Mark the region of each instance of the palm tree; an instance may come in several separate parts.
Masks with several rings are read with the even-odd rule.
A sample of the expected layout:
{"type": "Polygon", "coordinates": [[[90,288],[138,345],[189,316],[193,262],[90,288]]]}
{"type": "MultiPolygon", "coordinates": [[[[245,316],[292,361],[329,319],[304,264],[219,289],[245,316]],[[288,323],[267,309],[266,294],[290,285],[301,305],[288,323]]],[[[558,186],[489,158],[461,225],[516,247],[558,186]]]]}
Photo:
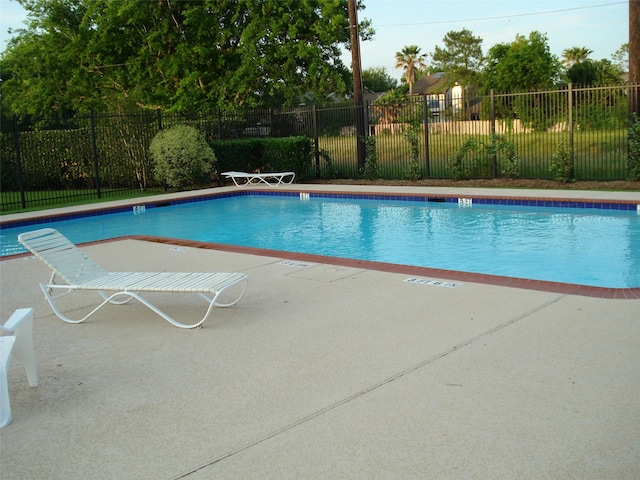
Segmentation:
{"type": "Polygon", "coordinates": [[[593,51],[585,47],[572,47],[563,51],[563,62],[566,68],[569,68],[574,65],[586,61],[591,53],[593,51]]]}
{"type": "Polygon", "coordinates": [[[613,64],[610,60],[603,59],[593,62],[595,67],[594,70],[595,75],[594,86],[602,86],[617,85],[621,84],[621,75],[622,71],[620,67],[613,64]]]}
{"type": "Polygon", "coordinates": [[[396,63],[395,68],[402,68],[404,71],[404,75],[409,87],[409,95],[412,95],[412,87],[416,80],[417,72],[420,69],[426,69],[426,54],[420,54],[420,48],[414,44],[410,46],[405,46],[402,51],[396,53],[396,63]]]}

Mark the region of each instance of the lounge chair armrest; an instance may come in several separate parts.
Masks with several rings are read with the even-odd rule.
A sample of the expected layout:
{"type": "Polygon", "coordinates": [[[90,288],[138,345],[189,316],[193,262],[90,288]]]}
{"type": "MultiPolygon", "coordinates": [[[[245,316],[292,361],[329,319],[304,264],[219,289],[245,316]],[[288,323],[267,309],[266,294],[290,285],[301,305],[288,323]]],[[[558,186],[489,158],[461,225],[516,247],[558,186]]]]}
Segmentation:
{"type": "Polygon", "coordinates": [[[33,308],[22,308],[14,311],[10,318],[6,321],[4,325],[0,326],[3,330],[7,332],[14,333],[24,322],[32,319],[34,311],[33,308]]]}

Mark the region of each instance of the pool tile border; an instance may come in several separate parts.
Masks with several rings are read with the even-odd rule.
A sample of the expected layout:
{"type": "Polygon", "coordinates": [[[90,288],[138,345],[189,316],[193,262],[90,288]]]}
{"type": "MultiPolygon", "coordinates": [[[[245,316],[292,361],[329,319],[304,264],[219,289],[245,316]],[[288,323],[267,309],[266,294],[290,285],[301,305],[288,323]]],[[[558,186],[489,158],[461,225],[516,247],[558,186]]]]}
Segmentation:
{"type": "Polygon", "coordinates": [[[84,217],[105,215],[115,213],[132,212],[134,206],[143,206],[149,209],[246,195],[300,197],[301,193],[308,194],[309,198],[352,199],[459,203],[460,198],[471,199],[473,204],[482,205],[496,205],[538,207],[595,209],[627,211],[637,211],[640,215],[640,203],[636,201],[575,199],[523,197],[492,195],[493,196],[475,194],[469,195],[408,193],[404,194],[392,193],[370,193],[339,191],[330,191],[320,192],[301,188],[295,191],[287,190],[264,190],[256,189],[221,192],[162,201],[132,202],[123,206],[98,208],[90,209],[78,212],[42,215],[21,220],[3,221],[0,217],[0,227],[7,228],[44,224],[53,221],[78,219],[84,217]]]}

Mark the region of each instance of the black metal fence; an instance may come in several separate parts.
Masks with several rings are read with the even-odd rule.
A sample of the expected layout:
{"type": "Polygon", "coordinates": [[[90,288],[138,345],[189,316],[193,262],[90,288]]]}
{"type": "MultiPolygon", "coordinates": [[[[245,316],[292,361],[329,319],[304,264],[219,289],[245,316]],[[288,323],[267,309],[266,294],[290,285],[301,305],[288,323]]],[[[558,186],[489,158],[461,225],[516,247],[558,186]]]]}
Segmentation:
{"type": "Polygon", "coordinates": [[[568,151],[575,178],[582,180],[615,180],[627,178],[629,98],[639,98],[639,85],[573,89],[571,85],[564,89],[516,94],[493,94],[481,97],[441,95],[423,96],[392,104],[376,102],[360,107],[341,105],[327,107],[305,106],[287,110],[256,110],[233,114],[218,112],[186,114],[151,112],[123,114],[98,113],[41,119],[11,119],[3,121],[0,141],[1,177],[0,207],[3,213],[55,202],[66,202],[86,198],[110,198],[134,191],[161,192],[165,189],[154,177],[148,146],[159,130],[178,124],[194,125],[209,141],[236,138],[306,136],[312,139],[316,150],[307,177],[356,178],[362,175],[362,165],[358,163],[356,120],[362,114],[368,127],[367,135],[375,135],[379,176],[386,178],[454,178],[462,169],[468,177],[479,178],[517,176],[524,178],[555,178],[558,154],[564,148],[568,151]],[[513,145],[510,156],[495,145],[506,143],[513,145]],[[474,149],[463,150],[469,139],[473,139],[474,149]],[[414,149],[407,133],[414,132],[414,149]]]}

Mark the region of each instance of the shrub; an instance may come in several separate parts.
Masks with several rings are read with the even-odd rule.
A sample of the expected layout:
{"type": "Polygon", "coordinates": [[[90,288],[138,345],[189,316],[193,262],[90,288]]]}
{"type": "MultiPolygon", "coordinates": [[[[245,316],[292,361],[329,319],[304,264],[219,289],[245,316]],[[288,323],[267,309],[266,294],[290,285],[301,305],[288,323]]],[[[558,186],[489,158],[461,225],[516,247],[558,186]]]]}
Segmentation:
{"type": "MultiPolygon", "coordinates": [[[[320,167],[321,176],[324,178],[339,178],[337,170],[333,166],[331,154],[327,150],[321,149],[317,149],[317,156],[324,161],[324,168],[320,167]]],[[[316,150],[314,149],[312,153],[315,157],[316,150]]]]}
{"type": "Polygon", "coordinates": [[[554,180],[564,183],[570,183],[575,181],[574,170],[571,160],[571,155],[569,149],[565,143],[566,142],[560,142],[557,146],[550,169],[554,176],[554,180]]]}
{"type": "Polygon", "coordinates": [[[311,167],[312,143],[308,137],[297,136],[299,137],[271,138],[262,139],[264,147],[264,156],[262,160],[262,167],[266,172],[290,171],[294,171],[299,178],[311,167]]]}
{"type": "Polygon", "coordinates": [[[503,148],[505,154],[505,158],[502,163],[501,173],[506,176],[510,178],[515,178],[519,177],[520,173],[519,158],[517,154],[516,148],[513,142],[504,141],[503,148]]]}
{"type": "Polygon", "coordinates": [[[378,161],[376,147],[376,141],[375,137],[370,135],[364,139],[366,154],[365,163],[363,173],[364,178],[368,180],[374,180],[379,178],[378,165],[378,161]]]}
{"type": "Polygon", "coordinates": [[[640,119],[635,113],[633,119],[629,122],[628,145],[628,179],[634,181],[640,180],[640,119]]]}
{"type": "Polygon", "coordinates": [[[211,176],[216,158],[214,153],[202,134],[192,127],[180,125],[159,132],[152,141],[150,147],[150,152],[154,162],[154,170],[156,177],[170,187],[181,189],[193,185],[205,184],[211,181],[211,176]]]}
{"type": "Polygon", "coordinates": [[[484,143],[484,147],[487,154],[490,158],[504,154],[504,158],[500,158],[501,168],[501,174],[510,178],[515,178],[519,176],[519,159],[514,142],[507,141],[504,136],[493,133],[490,138],[490,142],[484,143]]]}
{"type": "Polygon", "coordinates": [[[262,161],[265,149],[262,139],[235,139],[233,140],[215,140],[210,143],[212,149],[216,152],[218,171],[241,171],[250,172],[263,168],[262,161]]]}
{"type": "Polygon", "coordinates": [[[410,158],[409,164],[404,173],[406,178],[413,181],[417,181],[421,178],[420,149],[419,127],[413,125],[402,133],[409,144],[410,158]]]}
{"type": "Polygon", "coordinates": [[[455,180],[462,180],[470,178],[470,168],[465,163],[466,158],[468,153],[477,151],[478,147],[476,140],[472,137],[469,137],[463,142],[453,155],[449,157],[447,164],[451,173],[452,178],[455,180]]]}
{"type": "Polygon", "coordinates": [[[217,140],[210,143],[215,152],[218,160],[219,171],[255,171],[259,170],[263,172],[286,171],[294,171],[298,177],[304,175],[311,166],[312,151],[312,142],[308,137],[296,136],[298,137],[274,138],[263,138],[228,140],[217,140]]]}

